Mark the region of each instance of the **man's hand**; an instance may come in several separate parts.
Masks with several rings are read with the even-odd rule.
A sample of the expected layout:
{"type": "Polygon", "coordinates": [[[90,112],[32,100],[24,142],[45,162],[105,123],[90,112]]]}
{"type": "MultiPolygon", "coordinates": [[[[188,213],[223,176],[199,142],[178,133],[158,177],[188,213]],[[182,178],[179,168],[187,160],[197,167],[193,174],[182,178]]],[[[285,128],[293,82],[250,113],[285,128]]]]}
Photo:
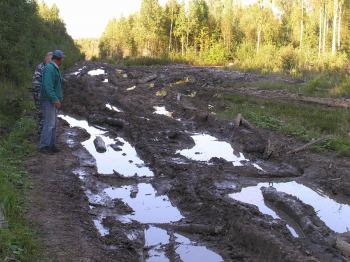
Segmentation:
{"type": "Polygon", "coordinates": [[[60,109],[61,107],[61,102],[60,101],[56,101],[55,103],[54,101],[54,105],[56,109],[60,109]]]}

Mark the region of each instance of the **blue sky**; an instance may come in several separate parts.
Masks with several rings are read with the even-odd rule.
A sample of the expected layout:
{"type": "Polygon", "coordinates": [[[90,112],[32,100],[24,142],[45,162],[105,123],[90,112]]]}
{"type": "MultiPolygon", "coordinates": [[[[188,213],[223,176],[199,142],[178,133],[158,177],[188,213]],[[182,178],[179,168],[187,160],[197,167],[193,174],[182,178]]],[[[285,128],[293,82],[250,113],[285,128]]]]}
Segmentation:
{"type": "MultiPolygon", "coordinates": [[[[42,0],[51,6],[54,2],[59,7],[61,16],[65,22],[67,27],[68,32],[74,39],[85,37],[100,37],[108,21],[114,17],[126,16],[139,10],[141,4],[141,0],[65,0],[42,0]]],[[[242,0],[242,2],[250,3],[255,0],[242,0]]],[[[159,0],[162,5],[168,0],[159,0]]]]}

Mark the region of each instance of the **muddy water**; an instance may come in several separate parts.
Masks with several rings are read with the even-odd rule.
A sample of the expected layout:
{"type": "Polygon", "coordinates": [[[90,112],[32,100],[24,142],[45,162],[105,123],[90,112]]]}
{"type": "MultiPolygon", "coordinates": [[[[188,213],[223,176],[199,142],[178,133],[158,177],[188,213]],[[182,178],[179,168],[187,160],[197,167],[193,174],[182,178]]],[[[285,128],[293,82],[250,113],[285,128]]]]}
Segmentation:
{"type": "Polygon", "coordinates": [[[155,106],[153,107],[155,111],[154,110],[154,114],[164,115],[172,118],[173,117],[173,113],[168,111],[169,110],[166,110],[165,106],[155,106]]]}
{"type": "Polygon", "coordinates": [[[104,75],[105,74],[105,70],[101,69],[94,69],[96,70],[91,70],[87,73],[91,76],[93,76],[104,75]]]}
{"type": "Polygon", "coordinates": [[[119,108],[108,103],[104,106],[106,106],[106,108],[112,111],[119,112],[119,113],[124,111],[120,109],[119,108]]]}
{"type": "MultiPolygon", "coordinates": [[[[97,191],[92,192],[89,188],[85,188],[85,192],[90,204],[91,211],[96,214],[93,222],[101,237],[111,234],[108,227],[104,226],[103,221],[107,216],[112,216],[123,223],[130,223],[133,221],[137,221],[143,224],[150,224],[149,228],[144,231],[145,241],[145,247],[148,251],[147,257],[146,261],[152,262],[174,260],[168,258],[165,247],[173,246],[173,253],[184,262],[198,261],[205,258],[205,261],[213,262],[224,261],[219,255],[203,246],[202,246],[179,234],[171,233],[173,237],[171,238],[167,231],[153,226],[158,223],[165,224],[179,221],[184,218],[176,207],[172,205],[169,199],[166,195],[159,195],[151,183],[140,183],[118,187],[111,187],[103,183],[98,182],[97,191]],[[132,213],[125,214],[119,214],[114,211],[109,211],[109,207],[113,206],[114,200],[119,200],[132,209],[132,213]],[[171,239],[175,242],[170,246],[171,239]],[[100,207],[106,207],[105,211],[100,207]]],[[[86,130],[90,134],[90,138],[82,144],[96,160],[97,168],[99,172],[110,172],[113,168],[125,176],[132,175],[136,169],[140,174],[152,176],[153,174],[150,170],[144,167],[141,159],[139,159],[134,148],[122,138],[117,139],[122,150],[117,152],[112,149],[108,146],[107,152],[101,154],[96,152],[93,141],[96,136],[101,136],[108,145],[113,144],[117,141],[105,135],[105,131],[89,125],[86,120],[78,120],[68,116],[61,115],[60,118],[64,119],[73,127],[80,127],[86,130]],[[129,161],[123,161],[123,159],[132,159],[134,163],[131,165],[129,161]]],[[[85,182],[89,172],[85,167],[79,167],[72,172],[85,182]]],[[[137,240],[137,233],[129,231],[128,238],[132,240],[137,240]]],[[[114,110],[112,105],[106,104],[110,109],[114,110]]],[[[69,145],[73,141],[68,141],[69,145]]]]}
{"type": "Polygon", "coordinates": [[[211,159],[215,157],[224,159],[230,163],[231,161],[234,166],[243,166],[245,161],[249,161],[243,154],[239,152],[235,152],[231,145],[228,142],[220,141],[216,138],[207,134],[196,134],[192,136],[195,143],[195,145],[193,148],[181,150],[176,152],[190,159],[197,161],[203,161],[207,162],[211,160],[211,159]]]}
{"type": "Polygon", "coordinates": [[[105,236],[109,234],[109,229],[104,226],[103,227],[102,220],[105,218],[102,216],[98,218],[93,220],[94,224],[96,228],[100,234],[101,236],[105,236]]]}
{"type": "MultiPolygon", "coordinates": [[[[212,262],[218,262],[223,261],[222,257],[212,251],[208,249],[204,246],[199,245],[187,238],[182,235],[176,233],[174,234],[175,244],[175,253],[179,256],[182,261],[187,262],[201,261],[212,262]]],[[[170,236],[167,231],[153,226],[152,225],[149,229],[145,230],[145,235],[146,247],[150,248],[149,255],[150,257],[145,261],[150,262],[157,261],[161,262],[165,261],[169,261],[164,252],[164,246],[168,245],[171,241],[170,236]]]]}
{"type": "Polygon", "coordinates": [[[116,170],[120,175],[129,177],[132,176],[140,176],[149,177],[153,176],[153,173],[138,156],[138,155],[134,147],[125,140],[123,138],[113,139],[105,135],[106,132],[95,127],[89,125],[87,121],[83,120],[78,120],[66,115],[60,115],[59,117],[65,120],[69,123],[71,127],[80,127],[84,129],[89,133],[91,138],[82,143],[83,145],[96,160],[97,169],[99,174],[113,174],[116,170]],[[105,153],[101,153],[97,152],[93,142],[97,135],[98,136],[102,137],[107,146],[107,150],[105,153]],[[118,141],[120,145],[120,151],[115,151],[111,146],[118,141]]]}
{"type": "MultiPolygon", "coordinates": [[[[350,230],[350,206],[345,204],[338,203],[320,191],[315,191],[305,185],[292,181],[294,182],[277,183],[273,183],[273,185],[277,190],[294,196],[298,198],[304,203],[312,206],[321,220],[323,220],[327,226],[336,232],[345,232],[350,230]]],[[[269,187],[269,183],[259,183],[259,185],[243,188],[241,192],[230,194],[230,197],[239,201],[251,204],[256,205],[262,213],[270,215],[275,218],[279,218],[277,214],[265,204],[263,196],[260,187],[269,187]]]]}
{"type": "Polygon", "coordinates": [[[135,188],[132,186],[127,186],[116,188],[111,187],[104,190],[104,193],[112,199],[120,199],[134,210],[133,214],[125,216],[129,220],[135,220],[142,223],[167,223],[179,221],[183,217],[176,207],[173,206],[167,196],[161,195],[157,195],[156,191],[151,184],[143,183],[139,183],[135,188]]]}

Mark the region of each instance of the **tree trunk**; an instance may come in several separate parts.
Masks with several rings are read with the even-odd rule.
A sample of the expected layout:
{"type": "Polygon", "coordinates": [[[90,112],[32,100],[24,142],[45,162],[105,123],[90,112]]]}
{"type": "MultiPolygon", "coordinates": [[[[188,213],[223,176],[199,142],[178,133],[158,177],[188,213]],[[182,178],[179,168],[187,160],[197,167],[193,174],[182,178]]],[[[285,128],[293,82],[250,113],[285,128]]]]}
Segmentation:
{"type": "Polygon", "coordinates": [[[187,29],[186,36],[186,53],[188,51],[189,39],[189,32],[187,29]]]}
{"type": "Polygon", "coordinates": [[[323,20],[322,6],[320,6],[320,13],[319,28],[319,43],[318,52],[318,56],[320,56],[322,47],[322,25],[323,23],[322,18],[323,20]]]}
{"type": "Polygon", "coordinates": [[[338,0],[334,0],[333,20],[333,26],[332,43],[332,55],[335,55],[337,50],[336,50],[337,30],[337,24],[338,20],[337,16],[338,12],[338,0]]]}
{"type": "Polygon", "coordinates": [[[301,0],[301,12],[302,16],[301,14],[300,29],[300,49],[302,49],[303,41],[304,25],[304,0],[301,0]]]}
{"type": "Polygon", "coordinates": [[[181,48],[182,56],[184,56],[184,38],[185,40],[184,34],[182,34],[181,39],[181,46],[182,44],[181,48]]]}
{"type": "Polygon", "coordinates": [[[324,13],[324,19],[323,34],[323,42],[322,53],[325,54],[326,52],[326,41],[327,25],[327,16],[326,3],[324,3],[324,10],[323,15],[324,13]]]}
{"type": "Polygon", "coordinates": [[[172,41],[173,27],[174,13],[173,6],[172,8],[171,23],[170,27],[169,38],[169,53],[171,52],[172,46],[172,41]]]}
{"type": "Polygon", "coordinates": [[[258,30],[257,43],[257,54],[259,52],[261,39],[261,29],[258,30]]]}
{"type": "Polygon", "coordinates": [[[339,5],[339,10],[338,25],[338,38],[337,42],[338,50],[340,50],[341,46],[341,27],[342,11],[342,4],[339,5]]]}

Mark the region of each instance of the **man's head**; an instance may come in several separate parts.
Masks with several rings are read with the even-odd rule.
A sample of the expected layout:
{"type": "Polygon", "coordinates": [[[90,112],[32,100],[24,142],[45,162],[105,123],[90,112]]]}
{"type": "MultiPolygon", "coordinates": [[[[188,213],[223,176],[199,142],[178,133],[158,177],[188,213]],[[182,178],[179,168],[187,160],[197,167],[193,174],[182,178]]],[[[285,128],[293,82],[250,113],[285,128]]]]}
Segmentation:
{"type": "Polygon", "coordinates": [[[53,53],[52,59],[56,64],[57,66],[61,66],[62,63],[65,56],[63,52],[60,50],[55,50],[53,53]]]}
{"type": "Polygon", "coordinates": [[[53,52],[48,52],[45,56],[44,61],[45,66],[47,64],[52,60],[53,52]]]}

